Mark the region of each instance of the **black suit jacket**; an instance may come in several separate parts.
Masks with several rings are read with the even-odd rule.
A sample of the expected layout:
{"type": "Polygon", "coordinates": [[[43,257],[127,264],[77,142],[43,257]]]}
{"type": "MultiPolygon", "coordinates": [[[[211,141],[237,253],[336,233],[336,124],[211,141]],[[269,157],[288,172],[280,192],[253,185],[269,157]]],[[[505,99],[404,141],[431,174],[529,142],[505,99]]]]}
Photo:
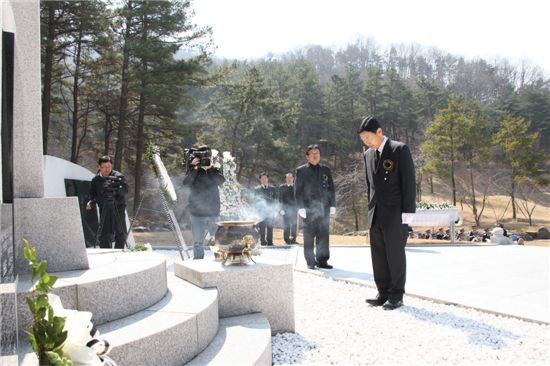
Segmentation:
{"type": "Polygon", "coordinates": [[[381,155],[378,166],[375,166],[376,151],[373,149],[369,149],[365,152],[364,157],[366,168],[366,173],[367,189],[369,200],[368,209],[368,228],[371,227],[375,211],[377,216],[377,222],[384,226],[390,226],[402,224],[401,213],[414,213],[416,208],[416,189],[415,168],[409,148],[401,142],[393,141],[388,138],[381,155]]]}
{"type": "Polygon", "coordinates": [[[296,173],[295,186],[295,196],[297,208],[305,208],[307,213],[308,217],[313,214],[313,216],[329,216],[329,207],[336,207],[335,190],[330,168],[321,164],[314,166],[306,164],[297,168],[296,173]]]}
{"type": "MultiPolygon", "coordinates": [[[[97,203],[100,209],[103,207],[105,197],[107,192],[104,186],[105,182],[107,178],[102,177],[99,171],[92,179],[89,194],[90,198],[93,203],[97,203]]],[[[128,186],[124,175],[119,172],[115,170],[111,170],[109,176],[119,178],[120,189],[116,190],[114,194],[115,202],[118,208],[122,209],[126,207],[126,195],[128,192],[128,186]]]]}
{"type": "Polygon", "coordinates": [[[255,201],[254,205],[259,214],[262,219],[271,218],[275,217],[278,210],[277,189],[273,186],[269,184],[267,188],[263,188],[260,184],[254,188],[254,197],[255,201]]]}
{"type": "Polygon", "coordinates": [[[294,193],[294,185],[289,187],[286,183],[279,186],[279,201],[283,210],[287,211],[288,210],[295,210],[296,208],[296,203],[294,193]]]}

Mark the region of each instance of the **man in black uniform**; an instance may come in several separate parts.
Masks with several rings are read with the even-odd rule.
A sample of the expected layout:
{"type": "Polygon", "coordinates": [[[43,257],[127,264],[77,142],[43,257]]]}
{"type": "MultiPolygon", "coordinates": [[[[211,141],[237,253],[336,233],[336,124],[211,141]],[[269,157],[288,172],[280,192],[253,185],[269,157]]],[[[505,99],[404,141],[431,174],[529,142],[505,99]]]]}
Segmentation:
{"type": "Polygon", "coordinates": [[[316,267],[327,269],[332,269],[333,267],[327,263],[330,256],[329,247],[329,233],[330,215],[334,215],[336,211],[335,191],[330,169],[326,166],[320,164],[321,154],[318,145],[308,145],[306,152],[306,158],[308,163],[297,168],[296,172],[295,191],[296,204],[298,208],[298,213],[304,220],[303,230],[304,238],[304,254],[308,268],[313,269],[316,267]]]}
{"type": "Polygon", "coordinates": [[[273,246],[273,221],[277,211],[277,193],[275,187],[269,184],[269,178],[266,172],[262,172],[259,176],[260,185],[254,188],[255,203],[255,207],[259,214],[262,221],[258,224],[260,231],[260,239],[261,245],[273,246]]]}
{"type": "Polygon", "coordinates": [[[369,147],[364,154],[366,169],[367,190],[369,199],[368,209],[368,227],[370,227],[370,244],[374,277],[378,292],[377,298],[365,300],[372,306],[382,306],[388,310],[392,310],[403,305],[403,297],[405,289],[406,271],[406,264],[405,247],[408,234],[407,225],[402,223],[402,213],[414,213],[416,208],[415,199],[416,190],[415,169],[409,148],[403,143],[391,140],[383,135],[383,130],[377,120],[372,117],[367,117],[361,123],[358,133],[363,143],[369,147]]]}
{"type": "Polygon", "coordinates": [[[297,223],[296,210],[296,203],[294,193],[294,178],[291,172],[285,175],[285,183],[279,186],[279,202],[281,206],[280,214],[283,216],[284,232],[284,240],[286,244],[296,244],[297,223]]]}
{"type": "Polygon", "coordinates": [[[119,172],[112,169],[112,162],[110,156],[103,156],[98,159],[99,170],[97,174],[91,181],[90,196],[90,200],[87,202],[86,209],[91,211],[93,203],[99,205],[100,215],[101,232],[98,233],[100,241],[100,248],[112,249],[112,236],[115,235],[115,248],[120,249],[124,249],[126,243],[127,233],[125,218],[126,218],[126,195],[128,192],[128,187],[124,176],[119,172]]]}

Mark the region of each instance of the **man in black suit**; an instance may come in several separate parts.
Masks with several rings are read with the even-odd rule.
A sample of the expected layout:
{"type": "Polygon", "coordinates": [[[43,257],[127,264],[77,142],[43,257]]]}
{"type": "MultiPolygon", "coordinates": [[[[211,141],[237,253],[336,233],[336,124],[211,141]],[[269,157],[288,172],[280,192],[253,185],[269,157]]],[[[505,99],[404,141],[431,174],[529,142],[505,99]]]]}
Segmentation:
{"type": "Polygon", "coordinates": [[[99,205],[100,216],[101,232],[96,234],[96,241],[94,247],[99,242],[100,249],[112,249],[112,239],[113,233],[115,238],[115,249],[124,249],[126,244],[127,237],[126,218],[126,196],[128,192],[128,187],[125,177],[119,172],[112,169],[112,160],[110,156],[101,156],[98,161],[99,170],[96,176],[92,179],[89,194],[90,199],[86,205],[86,210],[92,210],[94,204],[99,205]]]}
{"type": "Polygon", "coordinates": [[[309,269],[319,268],[330,269],[334,268],[327,263],[330,256],[329,247],[329,233],[330,215],[334,215],[336,211],[335,192],[333,181],[331,174],[330,168],[319,163],[321,157],[320,148],[316,145],[309,145],[306,151],[306,158],[308,163],[297,168],[296,172],[295,191],[295,197],[299,215],[303,218],[304,222],[303,226],[304,242],[304,255],[309,269]]]}
{"type": "Polygon", "coordinates": [[[369,149],[365,151],[364,156],[366,171],[367,190],[369,199],[368,209],[368,227],[370,227],[370,241],[372,262],[375,282],[378,290],[377,298],[365,300],[372,306],[382,306],[387,310],[392,310],[403,305],[403,295],[405,290],[406,266],[405,246],[407,238],[407,225],[402,223],[402,213],[414,213],[416,208],[415,197],[416,192],[415,181],[415,169],[409,148],[403,143],[391,140],[384,135],[380,124],[374,117],[367,117],[361,123],[358,133],[362,141],[369,149]]]}
{"type": "Polygon", "coordinates": [[[285,183],[279,186],[279,202],[281,206],[280,214],[283,216],[284,232],[284,240],[286,244],[296,244],[297,223],[296,210],[296,203],[294,193],[294,178],[291,172],[285,175],[285,183]]]}
{"type": "Polygon", "coordinates": [[[260,234],[260,239],[261,245],[266,245],[273,246],[273,221],[277,211],[277,193],[275,187],[269,184],[269,178],[266,172],[262,172],[259,176],[260,185],[256,186],[254,191],[255,201],[255,207],[262,221],[258,223],[260,234]]]}

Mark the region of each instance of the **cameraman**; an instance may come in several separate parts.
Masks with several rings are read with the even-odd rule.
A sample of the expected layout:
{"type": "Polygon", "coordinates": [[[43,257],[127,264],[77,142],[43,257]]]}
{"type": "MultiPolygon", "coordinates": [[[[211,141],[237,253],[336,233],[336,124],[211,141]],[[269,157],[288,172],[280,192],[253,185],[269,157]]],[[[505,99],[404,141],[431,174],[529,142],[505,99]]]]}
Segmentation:
{"type": "Polygon", "coordinates": [[[182,184],[190,189],[188,208],[190,212],[192,234],[194,243],[193,248],[194,259],[200,259],[204,258],[204,242],[207,232],[213,237],[217,228],[216,222],[218,221],[220,212],[220,200],[219,187],[226,181],[219,169],[213,167],[211,159],[211,149],[206,145],[202,145],[189,156],[191,167],[182,184]]]}
{"type": "Polygon", "coordinates": [[[97,174],[92,180],[89,194],[91,199],[86,206],[86,210],[91,210],[93,204],[98,204],[100,211],[100,223],[104,223],[101,228],[100,239],[100,248],[112,249],[112,236],[115,235],[115,248],[123,250],[126,242],[126,224],[125,220],[126,200],[126,195],[128,192],[128,187],[124,176],[119,172],[112,169],[112,159],[108,156],[103,156],[98,159],[99,170],[97,174]]]}

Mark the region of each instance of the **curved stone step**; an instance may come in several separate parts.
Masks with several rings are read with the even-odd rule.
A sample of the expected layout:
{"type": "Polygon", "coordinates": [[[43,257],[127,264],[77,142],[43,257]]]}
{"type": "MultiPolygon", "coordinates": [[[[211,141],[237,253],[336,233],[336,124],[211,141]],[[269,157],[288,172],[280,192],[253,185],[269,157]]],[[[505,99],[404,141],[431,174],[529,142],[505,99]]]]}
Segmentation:
{"type": "MultiPolygon", "coordinates": [[[[52,292],[59,295],[65,308],[93,312],[92,322],[97,325],[125,317],[145,309],[158,302],[165,296],[167,289],[166,258],[158,253],[147,252],[96,251],[89,251],[90,270],[83,270],[51,273],[59,277],[52,292]]],[[[31,318],[25,298],[29,295],[31,287],[30,276],[20,277],[18,284],[18,310],[20,335],[25,335],[24,330],[28,328],[31,322],[31,318]]]]}
{"type": "Polygon", "coordinates": [[[266,317],[260,313],[231,317],[220,319],[218,334],[207,348],[200,354],[185,366],[222,365],[237,365],[241,366],[252,365],[272,365],[271,330],[269,323],[266,317]]]}
{"type": "Polygon", "coordinates": [[[168,274],[168,291],[165,297],[158,303],[138,313],[97,327],[101,334],[101,338],[108,340],[112,347],[109,356],[115,360],[119,366],[181,365],[190,360],[206,348],[218,332],[218,293],[216,289],[201,289],[170,274],[168,274]]]}

